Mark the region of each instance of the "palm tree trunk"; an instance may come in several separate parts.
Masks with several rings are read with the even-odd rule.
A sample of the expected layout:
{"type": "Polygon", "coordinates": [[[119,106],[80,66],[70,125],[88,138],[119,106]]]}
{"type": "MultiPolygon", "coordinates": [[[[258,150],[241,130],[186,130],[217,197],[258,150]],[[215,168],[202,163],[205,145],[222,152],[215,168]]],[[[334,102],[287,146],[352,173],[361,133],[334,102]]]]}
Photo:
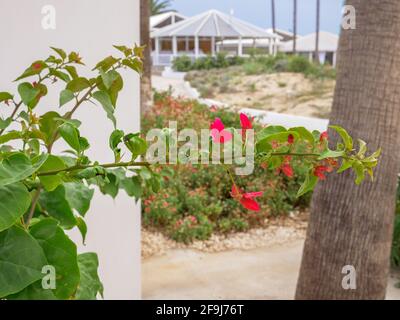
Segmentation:
{"type": "Polygon", "coordinates": [[[144,53],[144,63],[143,74],[141,80],[141,112],[142,114],[148,110],[151,106],[152,98],[151,73],[151,50],[150,27],[150,0],[140,0],[140,13],[141,17],[140,28],[141,44],[146,46],[144,53]]]}
{"type": "Polygon", "coordinates": [[[320,63],[319,54],[319,41],[320,23],[320,0],[316,0],[316,39],[315,52],[315,56],[314,58],[316,63],[318,64],[320,63]]]}
{"type": "Polygon", "coordinates": [[[387,0],[383,2],[379,0],[347,0],[347,4],[355,7],[357,11],[357,28],[353,30],[342,30],[339,47],[337,85],[335,90],[331,123],[341,125],[349,130],[352,135],[364,139],[373,148],[381,147],[383,151],[380,161],[375,173],[376,177],[374,182],[366,181],[360,186],[355,186],[353,173],[348,172],[332,176],[316,188],[312,201],[310,218],[303,255],[296,295],[296,299],[384,299],[385,295],[390,267],[389,261],[392,237],[397,179],[400,162],[400,91],[398,87],[400,80],[400,6],[399,0],[387,0]],[[344,290],[342,286],[343,277],[342,270],[345,265],[354,266],[356,273],[356,289],[344,290]]]}
{"type": "Polygon", "coordinates": [[[297,41],[297,0],[293,0],[293,36],[294,34],[293,43],[293,54],[296,54],[297,48],[296,49],[297,41]]]}
{"type": "Polygon", "coordinates": [[[272,25],[272,29],[274,34],[276,31],[276,22],[275,18],[276,20],[275,13],[275,0],[271,0],[271,9],[272,25]]]}

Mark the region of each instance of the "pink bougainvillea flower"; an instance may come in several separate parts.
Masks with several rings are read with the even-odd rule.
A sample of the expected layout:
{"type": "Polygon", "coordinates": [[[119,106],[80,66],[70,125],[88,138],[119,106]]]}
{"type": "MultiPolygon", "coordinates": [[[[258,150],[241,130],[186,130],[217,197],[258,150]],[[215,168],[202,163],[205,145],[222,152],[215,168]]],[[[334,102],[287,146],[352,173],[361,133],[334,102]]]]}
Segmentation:
{"type": "Polygon", "coordinates": [[[252,123],[251,121],[246,114],[242,113],[240,115],[240,120],[242,129],[245,130],[252,129],[252,123]]]}
{"type": "Polygon", "coordinates": [[[244,208],[245,208],[252,211],[260,211],[260,206],[254,199],[254,198],[262,196],[263,192],[257,192],[245,193],[241,190],[235,185],[232,186],[231,195],[232,197],[240,202],[244,208]]]}
{"type": "Polygon", "coordinates": [[[230,141],[233,137],[232,133],[226,130],[225,129],[224,125],[220,118],[216,118],[210,127],[211,132],[211,136],[214,142],[217,143],[224,143],[230,141]]]}
{"type": "Polygon", "coordinates": [[[328,132],[324,131],[326,132],[321,133],[320,138],[320,142],[323,142],[324,140],[328,140],[329,136],[328,137],[328,132]]]}
{"type": "Polygon", "coordinates": [[[314,175],[320,179],[320,180],[324,180],[326,179],[326,175],[325,177],[324,172],[329,172],[329,168],[326,166],[318,166],[314,168],[314,175]]]}
{"type": "Polygon", "coordinates": [[[288,142],[289,144],[293,144],[295,139],[293,135],[291,134],[289,134],[288,138],[288,142]]]}

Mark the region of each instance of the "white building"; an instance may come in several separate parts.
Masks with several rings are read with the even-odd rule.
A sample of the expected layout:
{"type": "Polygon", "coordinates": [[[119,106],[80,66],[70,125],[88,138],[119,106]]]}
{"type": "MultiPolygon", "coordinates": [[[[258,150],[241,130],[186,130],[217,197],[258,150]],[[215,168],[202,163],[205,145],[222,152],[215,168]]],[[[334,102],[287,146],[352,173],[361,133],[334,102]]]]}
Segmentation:
{"type": "MultiPolygon", "coordinates": [[[[336,65],[336,60],[339,38],[339,36],[335,34],[323,31],[319,32],[319,59],[321,63],[327,62],[334,66],[336,65]]],[[[297,54],[306,55],[311,61],[313,58],[315,53],[316,45],[316,33],[314,33],[304,36],[298,37],[296,43],[296,50],[297,54]]],[[[287,53],[293,53],[293,40],[280,44],[279,51],[287,53]]]]}
{"type": "Polygon", "coordinates": [[[274,44],[280,38],[276,35],[268,32],[258,27],[216,10],[211,10],[196,16],[182,20],[159,29],[154,30],[151,35],[154,42],[152,56],[154,65],[170,65],[174,57],[181,55],[186,55],[194,59],[206,55],[215,55],[219,49],[216,42],[232,40],[237,40],[235,54],[242,56],[244,47],[244,41],[255,41],[259,38],[269,42],[270,51],[272,54],[274,44]]]}
{"type": "Polygon", "coordinates": [[[184,16],[176,12],[172,11],[168,12],[156,15],[150,17],[150,30],[153,31],[181,21],[186,19],[187,17],[184,16]]]}

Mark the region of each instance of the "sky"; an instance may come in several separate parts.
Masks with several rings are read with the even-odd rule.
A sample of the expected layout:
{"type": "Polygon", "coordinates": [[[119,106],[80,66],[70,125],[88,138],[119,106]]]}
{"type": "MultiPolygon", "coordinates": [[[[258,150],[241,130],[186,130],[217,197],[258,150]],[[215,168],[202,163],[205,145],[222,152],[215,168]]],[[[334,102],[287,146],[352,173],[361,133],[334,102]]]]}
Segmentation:
{"type": "MultiPolygon", "coordinates": [[[[192,16],[201,13],[210,9],[216,9],[229,14],[233,8],[234,16],[241,19],[263,28],[271,28],[271,0],[172,0],[172,8],[187,16],[192,16]]],[[[343,0],[321,0],[321,19],[320,26],[321,30],[338,34],[340,29],[341,15],[343,0]]],[[[303,35],[315,32],[316,24],[316,0],[297,0],[298,13],[297,24],[298,34],[303,35]]],[[[293,31],[293,0],[275,0],[276,12],[276,27],[281,29],[293,31]]]]}

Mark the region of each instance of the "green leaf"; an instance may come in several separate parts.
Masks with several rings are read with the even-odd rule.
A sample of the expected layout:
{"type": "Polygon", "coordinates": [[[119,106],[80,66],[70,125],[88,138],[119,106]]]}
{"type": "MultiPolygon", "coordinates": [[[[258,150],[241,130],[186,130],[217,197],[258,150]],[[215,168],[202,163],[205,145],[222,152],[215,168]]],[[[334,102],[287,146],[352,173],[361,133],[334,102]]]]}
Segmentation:
{"type": "Polygon", "coordinates": [[[281,126],[267,126],[267,127],[262,129],[257,135],[257,140],[261,140],[268,136],[269,136],[272,134],[283,132],[286,132],[287,130],[285,127],[281,126]]]}
{"type": "Polygon", "coordinates": [[[120,155],[121,151],[121,149],[117,146],[121,143],[124,136],[124,132],[121,130],[114,130],[110,136],[109,141],[109,145],[111,149],[114,153],[116,163],[117,162],[119,162],[121,157],[120,155]]]}
{"type": "Polygon", "coordinates": [[[44,141],[47,145],[51,143],[58,128],[62,123],[59,119],[62,117],[57,112],[51,111],[50,111],[41,116],[39,120],[39,127],[40,131],[45,135],[44,141]]]}
{"type": "Polygon", "coordinates": [[[363,166],[361,162],[359,161],[355,161],[354,163],[353,161],[352,167],[356,175],[356,179],[355,181],[356,185],[360,185],[365,178],[365,171],[363,166]]]}
{"type": "MultiPolygon", "coordinates": [[[[57,298],[50,289],[44,290],[42,286],[42,280],[38,280],[21,291],[15,294],[14,294],[4,297],[8,300],[57,300],[57,298]]],[[[43,276],[45,275],[44,273],[43,276]]]]}
{"type": "Polygon", "coordinates": [[[97,100],[102,106],[105,111],[106,111],[107,115],[107,116],[113,123],[114,127],[116,127],[116,120],[114,114],[114,108],[111,101],[110,97],[108,93],[104,91],[98,91],[93,94],[93,98],[97,100]]]}
{"type": "Polygon", "coordinates": [[[18,87],[18,91],[24,104],[29,107],[31,108],[31,107],[39,96],[41,92],[39,88],[34,88],[32,84],[30,83],[24,82],[26,83],[21,83],[18,87]]]}
{"type": "Polygon", "coordinates": [[[4,120],[0,118],[0,130],[4,130],[5,129],[10,125],[13,120],[10,116],[9,118],[5,119],[4,120]]]}
{"type": "Polygon", "coordinates": [[[69,74],[72,78],[72,79],[76,79],[80,77],[79,76],[77,72],[75,67],[73,66],[66,66],[64,67],[65,69],[69,74]]]}
{"type": "Polygon", "coordinates": [[[67,89],[61,91],[59,101],[59,105],[60,107],[64,105],[74,99],[75,97],[73,92],[67,89]]]}
{"type": "Polygon", "coordinates": [[[111,56],[109,56],[98,63],[93,70],[100,69],[100,68],[105,72],[107,72],[114,64],[120,60],[120,59],[115,58],[111,56]]]}
{"type": "Polygon", "coordinates": [[[5,92],[0,92],[0,102],[7,101],[7,100],[11,100],[13,99],[13,95],[9,94],[11,93],[5,92]]]}
{"type": "Polygon", "coordinates": [[[85,184],[76,182],[70,182],[64,184],[66,198],[71,208],[77,210],[80,215],[84,217],[90,207],[90,204],[94,194],[94,190],[89,188],[85,184]]]}
{"type": "Polygon", "coordinates": [[[31,235],[35,238],[44,251],[48,264],[54,266],[56,270],[56,288],[52,291],[58,299],[69,299],[75,292],[79,283],[80,276],[77,259],[77,249],[75,244],[67,237],[62,229],[58,225],[57,221],[50,219],[44,219],[31,227],[30,231],[31,235]]]}
{"type": "Polygon", "coordinates": [[[329,158],[338,158],[342,157],[346,155],[345,151],[336,151],[330,150],[328,149],[322,153],[318,159],[319,160],[321,160],[329,158]]]}
{"type": "Polygon", "coordinates": [[[85,222],[81,217],[77,217],[77,226],[79,231],[80,231],[82,238],[82,243],[85,245],[86,236],[87,232],[87,226],[85,222]]]}
{"type": "Polygon", "coordinates": [[[53,50],[60,56],[63,60],[66,59],[67,55],[63,49],[53,47],[49,47],[53,50]]]}
{"type": "Polygon", "coordinates": [[[24,71],[24,73],[15,80],[13,81],[18,81],[20,80],[31,76],[40,74],[44,68],[45,69],[47,66],[47,64],[43,61],[40,60],[36,61],[28,68],[24,71]]]}
{"type": "Polygon", "coordinates": [[[61,71],[53,69],[50,69],[50,75],[54,76],[54,77],[58,78],[67,83],[71,81],[71,79],[69,75],[61,71]]]}
{"type": "Polygon", "coordinates": [[[86,253],[78,255],[78,263],[80,271],[81,276],[80,281],[77,292],[75,298],[78,300],[95,300],[98,294],[103,295],[103,286],[99,278],[98,273],[98,266],[99,264],[97,255],[94,253],[86,253]]]}
{"type": "Polygon", "coordinates": [[[134,176],[132,177],[126,177],[122,179],[120,183],[122,188],[125,190],[129,197],[134,197],[138,200],[142,195],[143,194],[142,181],[139,176],[134,176]]]}
{"type": "Polygon", "coordinates": [[[318,181],[318,178],[312,174],[308,174],[304,182],[301,186],[297,194],[297,197],[299,197],[313,190],[315,187],[318,181]]]}
{"type": "Polygon", "coordinates": [[[88,79],[81,77],[79,77],[74,79],[67,84],[66,89],[74,93],[80,92],[81,91],[90,87],[90,83],[88,79]]]}
{"type": "Polygon", "coordinates": [[[31,284],[42,278],[43,274],[41,273],[43,266],[47,265],[48,263],[42,249],[35,239],[20,227],[14,226],[0,233],[0,298],[19,292],[31,284]]]}
{"type": "Polygon", "coordinates": [[[32,159],[32,162],[24,153],[14,153],[9,156],[3,160],[0,164],[0,186],[3,186],[15,183],[23,180],[29,177],[34,173],[40,169],[40,168],[47,159],[48,155],[47,154],[43,154],[32,159]]]}
{"type": "Polygon", "coordinates": [[[70,205],[66,198],[65,186],[59,185],[54,191],[48,192],[46,191],[41,193],[39,200],[39,204],[41,205],[42,209],[46,211],[50,216],[58,220],[64,228],[69,229],[73,228],[77,222],[70,205]]]}
{"type": "Polygon", "coordinates": [[[19,220],[30,207],[31,198],[30,194],[25,186],[21,183],[17,183],[4,186],[0,186],[0,232],[11,227],[13,225],[19,220]]]}
{"type": "Polygon", "coordinates": [[[341,173],[351,168],[353,163],[353,161],[345,159],[343,159],[342,162],[341,166],[337,171],[337,173],[341,173]]]}
{"type": "Polygon", "coordinates": [[[74,126],[68,123],[65,123],[59,127],[59,132],[62,138],[67,142],[69,146],[73,148],[75,151],[80,152],[81,148],[80,144],[79,133],[78,129],[74,126]]]}
{"type": "Polygon", "coordinates": [[[100,73],[103,83],[108,91],[111,87],[115,80],[116,81],[119,76],[119,73],[113,70],[109,71],[106,73],[101,69],[100,68],[100,73]]]}
{"type": "Polygon", "coordinates": [[[12,140],[22,139],[22,135],[21,132],[17,131],[11,131],[7,133],[0,136],[0,144],[3,144],[8,142],[12,140]]]}
{"type": "Polygon", "coordinates": [[[289,131],[296,132],[298,133],[300,138],[305,140],[309,142],[312,145],[314,145],[314,137],[312,133],[305,128],[303,127],[293,127],[295,128],[290,128],[289,131]]]}
{"type": "Polygon", "coordinates": [[[137,59],[133,58],[135,59],[124,59],[122,62],[122,64],[128,67],[138,73],[142,73],[143,71],[143,63],[141,60],[137,59]]]}
{"type": "Polygon", "coordinates": [[[124,137],[124,142],[126,146],[132,154],[132,158],[135,159],[139,156],[145,154],[147,150],[147,142],[143,139],[139,137],[140,133],[135,133],[137,134],[129,134],[124,137]]]}
{"type": "Polygon", "coordinates": [[[359,145],[359,151],[357,155],[359,157],[364,157],[367,150],[366,142],[360,139],[358,139],[359,145]]]}
{"type": "Polygon", "coordinates": [[[342,139],[346,149],[350,152],[353,148],[353,141],[351,137],[345,129],[339,126],[330,126],[330,128],[334,129],[340,136],[342,139]]]}
{"type": "MultiPolygon", "coordinates": [[[[47,172],[55,170],[61,170],[66,168],[66,166],[64,162],[61,158],[58,157],[53,155],[49,155],[46,161],[42,166],[39,171],[40,173],[43,172],[47,172]]],[[[48,191],[52,191],[56,189],[63,181],[61,176],[57,175],[53,175],[49,176],[39,176],[39,178],[44,188],[48,191]]]]}

